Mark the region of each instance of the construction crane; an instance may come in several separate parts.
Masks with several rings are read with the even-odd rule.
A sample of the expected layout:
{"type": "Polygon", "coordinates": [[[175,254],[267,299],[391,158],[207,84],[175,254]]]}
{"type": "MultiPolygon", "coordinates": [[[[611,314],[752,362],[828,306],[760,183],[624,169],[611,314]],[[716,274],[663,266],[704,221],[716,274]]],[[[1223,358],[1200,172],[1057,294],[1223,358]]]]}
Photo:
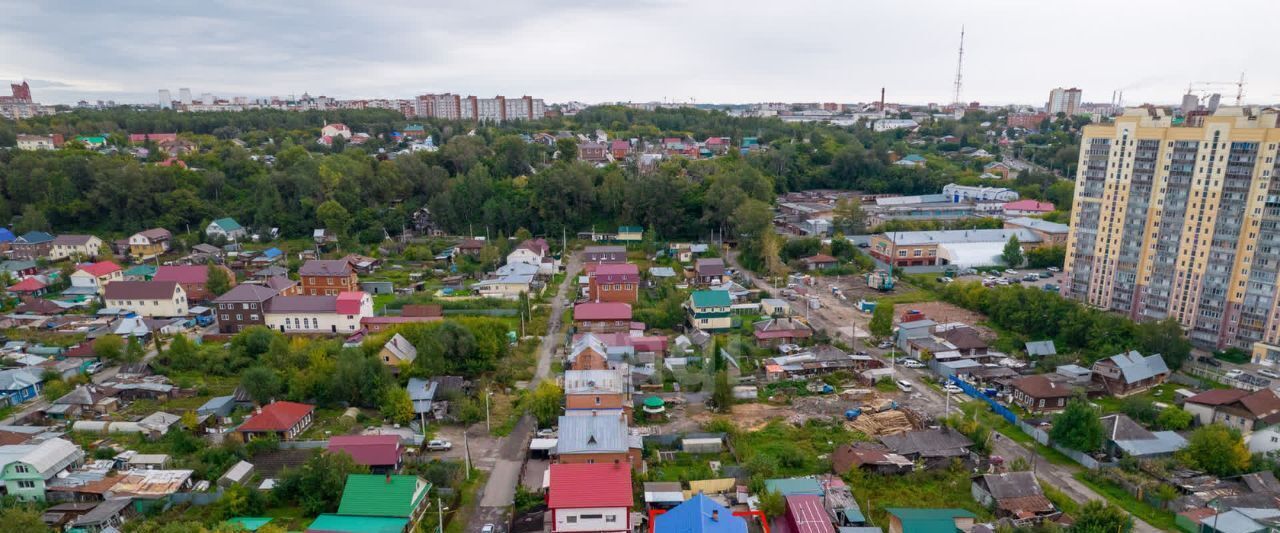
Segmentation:
{"type": "Polygon", "coordinates": [[[1205,94],[1215,87],[1225,87],[1234,86],[1236,90],[1235,106],[1242,106],[1245,84],[1245,73],[1242,72],[1238,81],[1228,82],[1200,81],[1195,81],[1189,82],[1186,94],[1193,94],[1198,90],[1205,94]]]}

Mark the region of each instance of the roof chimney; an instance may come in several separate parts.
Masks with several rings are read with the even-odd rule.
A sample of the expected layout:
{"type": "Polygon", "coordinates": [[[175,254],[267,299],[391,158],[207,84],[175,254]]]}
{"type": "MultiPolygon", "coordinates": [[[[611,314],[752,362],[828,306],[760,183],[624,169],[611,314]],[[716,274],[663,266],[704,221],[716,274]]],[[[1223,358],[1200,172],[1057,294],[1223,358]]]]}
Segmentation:
{"type": "Polygon", "coordinates": [[[391,473],[387,471],[385,478],[385,483],[387,484],[391,484],[392,479],[391,477],[391,473]]]}
{"type": "Polygon", "coordinates": [[[711,515],[711,520],[714,522],[718,521],[718,509],[713,509],[711,515]]]}

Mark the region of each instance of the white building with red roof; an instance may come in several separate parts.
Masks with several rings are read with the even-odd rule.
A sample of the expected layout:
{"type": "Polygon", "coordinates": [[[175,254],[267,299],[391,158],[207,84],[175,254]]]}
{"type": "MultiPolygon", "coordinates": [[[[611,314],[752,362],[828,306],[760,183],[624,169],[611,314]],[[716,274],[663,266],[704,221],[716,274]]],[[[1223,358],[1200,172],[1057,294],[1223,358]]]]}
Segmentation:
{"type": "Polygon", "coordinates": [[[1053,203],[1040,201],[1031,199],[1024,199],[1003,204],[1002,209],[1003,213],[1008,216],[1043,215],[1054,211],[1055,207],[1053,203]]]}
{"type": "Polygon", "coordinates": [[[619,302],[586,302],[575,304],[573,311],[573,318],[575,327],[582,332],[604,333],[627,332],[631,330],[632,310],[631,304],[619,302]]]}
{"type": "Polygon", "coordinates": [[[630,510],[634,502],[631,481],[631,466],[626,463],[582,463],[578,464],[553,464],[549,466],[547,501],[548,509],[552,514],[552,532],[631,532],[630,510]]]}
{"type": "Polygon", "coordinates": [[[340,123],[333,123],[331,124],[327,124],[322,128],[321,133],[322,138],[326,136],[331,138],[340,136],[346,139],[350,140],[353,134],[347,125],[340,123]]]}
{"type": "Polygon", "coordinates": [[[246,442],[255,438],[271,435],[275,435],[282,440],[290,440],[297,437],[312,423],[314,406],[306,404],[284,401],[277,401],[260,408],[240,426],[236,430],[246,442]]]}
{"type": "Polygon", "coordinates": [[[112,261],[101,261],[94,263],[86,263],[78,265],[77,270],[70,275],[71,291],[76,294],[86,294],[101,295],[107,283],[124,280],[123,269],[112,261]]]}
{"type": "Polygon", "coordinates": [[[353,334],[361,329],[361,319],[374,316],[372,298],[369,294],[358,291],[344,291],[335,296],[321,296],[301,295],[291,296],[281,295],[270,298],[264,305],[265,323],[269,328],[288,333],[318,333],[353,334]]]}

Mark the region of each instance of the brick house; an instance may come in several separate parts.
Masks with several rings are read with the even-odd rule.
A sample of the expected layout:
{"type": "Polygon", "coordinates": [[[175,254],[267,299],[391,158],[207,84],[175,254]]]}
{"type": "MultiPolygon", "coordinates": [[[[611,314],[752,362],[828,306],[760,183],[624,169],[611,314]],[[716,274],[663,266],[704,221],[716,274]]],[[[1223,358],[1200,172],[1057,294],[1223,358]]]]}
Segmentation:
{"type": "Polygon", "coordinates": [[[626,263],[611,263],[598,265],[589,282],[589,299],[598,302],[614,302],[635,303],[638,298],[638,288],[641,281],[637,265],[626,263]]]}
{"type": "Polygon", "coordinates": [[[335,296],[343,292],[359,290],[357,274],[349,262],[344,260],[309,260],[298,269],[302,290],[301,294],[311,296],[335,296]]]}
{"type": "Polygon", "coordinates": [[[55,237],[49,233],[38,231],[30,231],[18,237],[12,241],[10,251],[11,257],[15,259],[34,260],[47,257],[52,248],[55,237]]]}
{"type": "Polygon", "coordinates": [[[222,295],[214,299],[213,306],[220,333],[237,333],[251,326],[260,325],[265,325],[265,313],[264,308],[267,301],[278,294],[276,290],[263,285],[245,284],[238,285],[222,295]]]}
{"type": "Polygon", "coordinates": [[[628,376],[619,370],[600,369],[602,370],[566,370],[564,377],[565,408],[567,414],[577,416],[590,416],[597,414],[624,412],[630,418],[633,407],[629,392],[628,376]]]}

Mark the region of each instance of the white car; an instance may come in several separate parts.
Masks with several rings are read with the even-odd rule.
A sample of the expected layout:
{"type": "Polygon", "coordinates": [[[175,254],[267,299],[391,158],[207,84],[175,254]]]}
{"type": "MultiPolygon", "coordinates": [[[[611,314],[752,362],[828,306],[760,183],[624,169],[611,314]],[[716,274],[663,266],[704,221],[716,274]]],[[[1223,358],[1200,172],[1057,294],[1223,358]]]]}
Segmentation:
{"type": "Polygon", "coordinates": [[[428,442],[427,447],[428,451],[446,451],[451,450],[452,446],[451,442],[447,440],[437,439],[433,439],[428,442]]]}
{"type": "Polygon", "coordinates": [[[1267,369],[1261,369],[1256,372],[1262,376],[1273,379],[1280,379],[1280,373],[1267,369]]]}
{"type": "Polygon", "coordinates": [[[494,525],[495,524],[487,523],[481,528],[481,533],[493,533],[497,530],[494,525]]]}
{"type": "Polygon", "coordinates": [[[925,365],[921,362],[917,360],[913,359],[904,359],[901,363],[903,367],[912,368],[923,368],[925,365]]]}
{"type": "Polygon", "coordinates": [[[942,387],[944,391],[954,394],[958,394],[964,391],[959,387],[953,383],[947,383],[942,387]]]}
{"type": "Polygon", "coordinates": [[[557,428],[547,428],[543,429],[539,429],[535,435],[539,438],[552,438],[556,436],[557,432],[557,428]]]}
{"type": "Polygon", "coordinates": [[[1243,375],[1245,373],[1239,369],[1232,369],[1225,372],[1225,376],[1229,378],[1237,378],[1243,375]]]}
{"type": "Polygon", "coordinates": [[[1005,269],[1004,273],[1011,276],[1016,276],[1019,274],[1016,270],[1010,269],[1005,269]]]}
{"type": "Polygon", "coordinates": [[[1055,266],[1051,266],[1046,269],[1049,272],[1053,272],[1055,273],[1060,272],[1060,268],[1055,266]]]}

